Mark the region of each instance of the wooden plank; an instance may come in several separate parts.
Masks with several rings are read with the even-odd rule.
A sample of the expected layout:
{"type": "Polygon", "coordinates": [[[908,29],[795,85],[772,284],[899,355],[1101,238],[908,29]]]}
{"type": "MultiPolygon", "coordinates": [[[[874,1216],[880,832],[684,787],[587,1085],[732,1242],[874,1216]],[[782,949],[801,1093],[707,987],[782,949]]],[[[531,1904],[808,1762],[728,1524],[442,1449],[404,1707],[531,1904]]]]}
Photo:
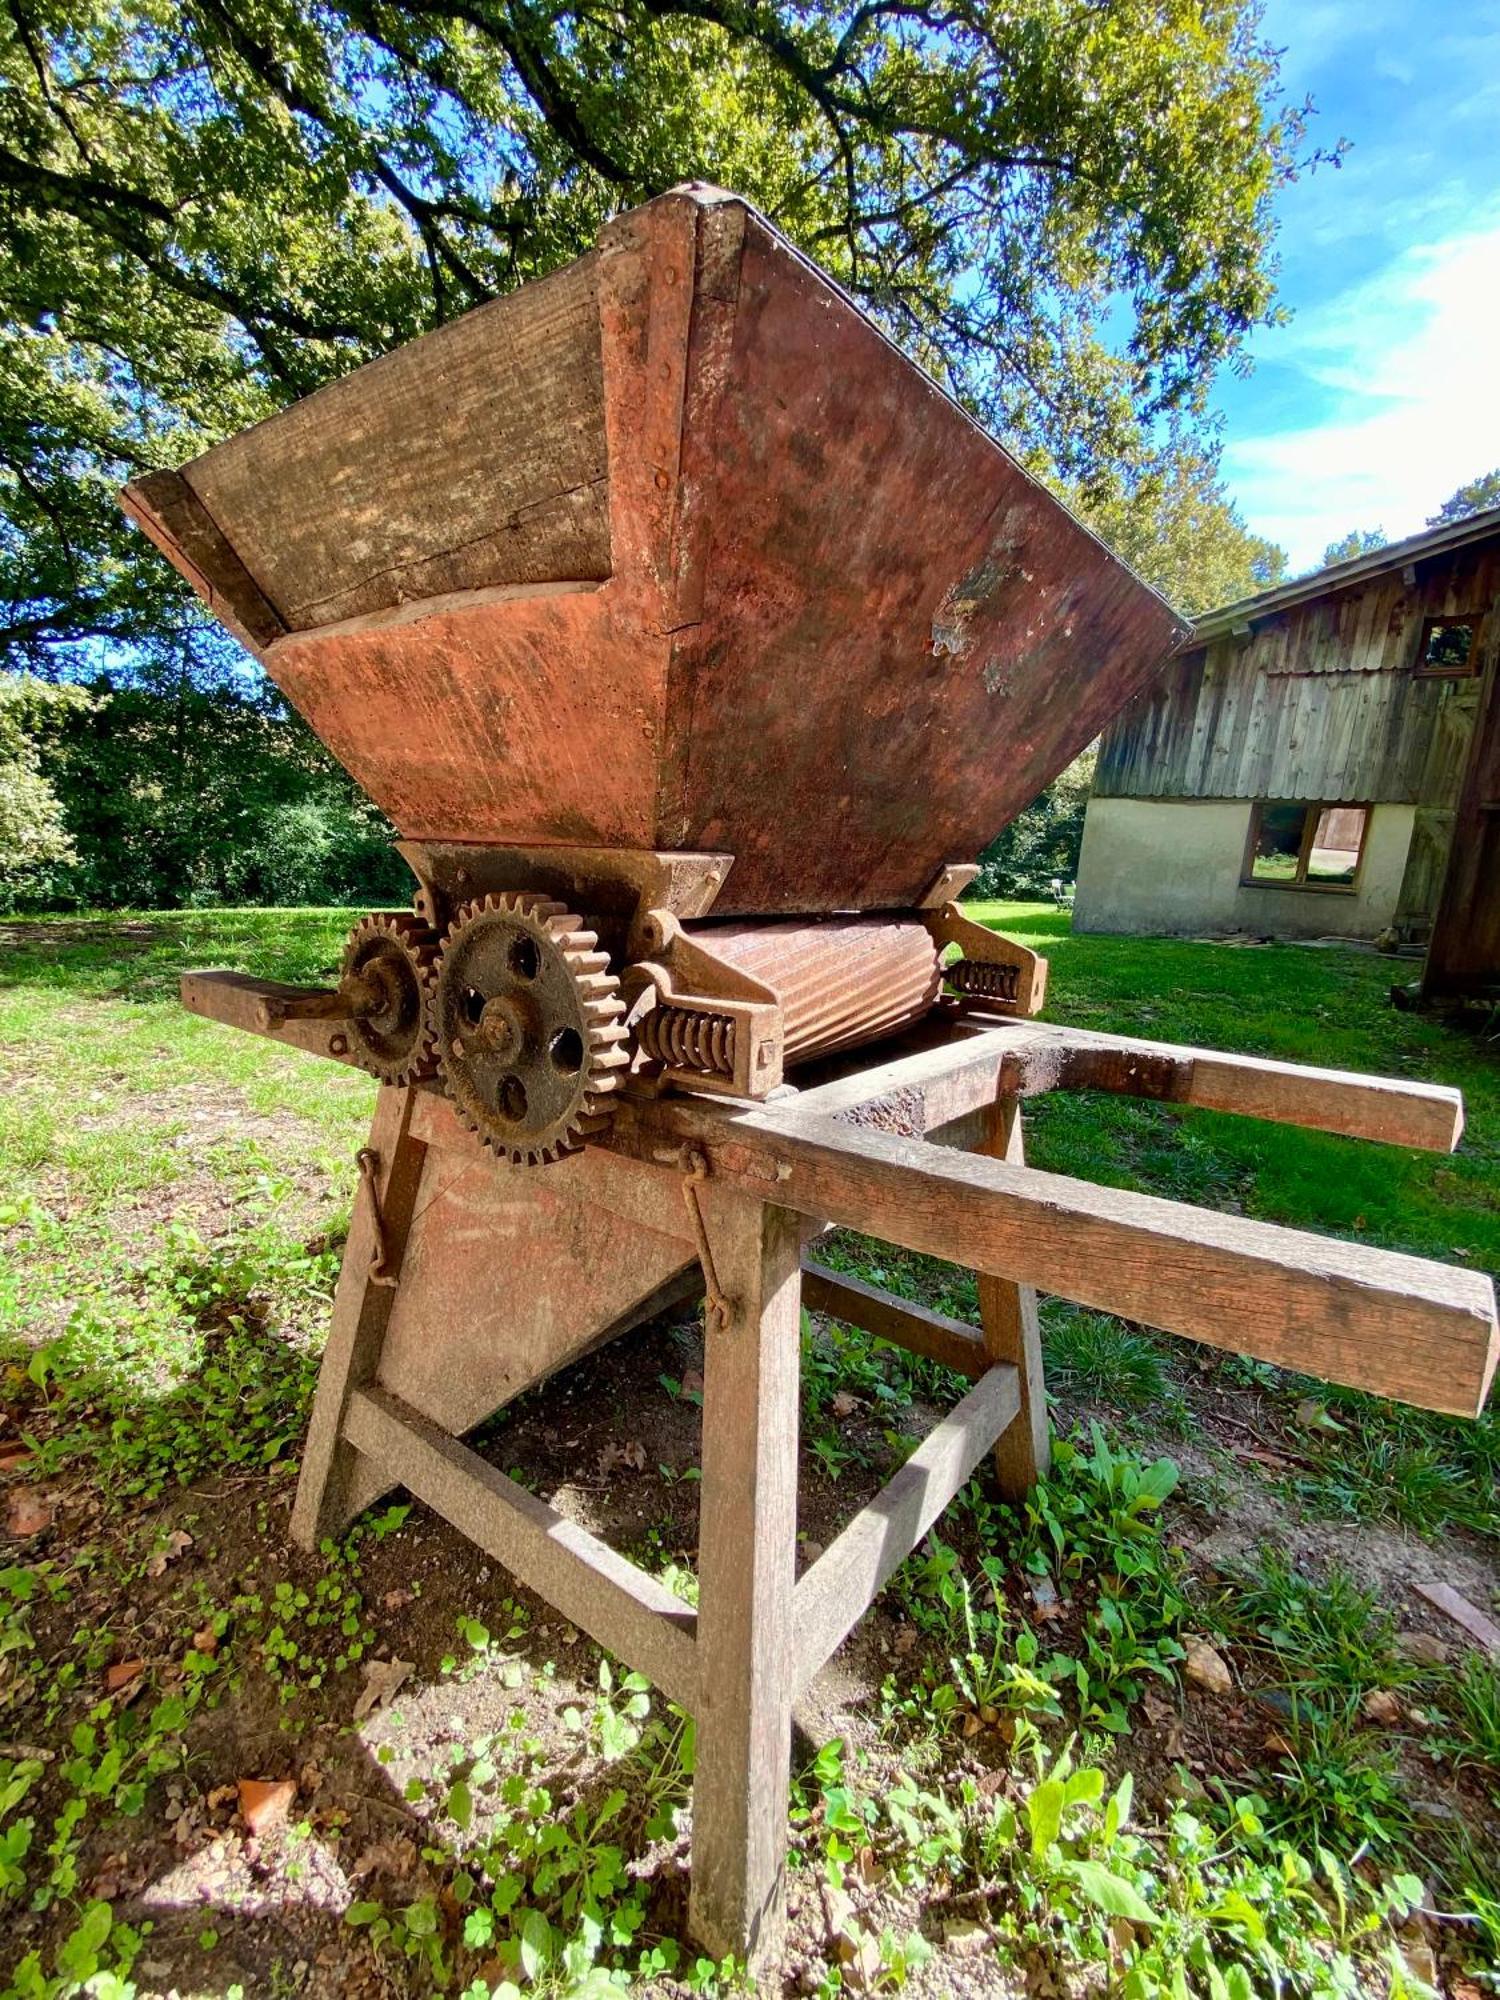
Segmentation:
{"type": "MultiPolygon", "coordinates": [[[[1004,1428],[996,1441],[995,1466],[997,1483],[1004,1498],[1018,1502],[1050,1468],[1050,1434],[1036,1289],[995,1274],[980,1272],[978,1286],[984,1353],[991,1362],[1010,1365],[1015,1370],[1019,1407],[1018,1419],[1004,1428]]],[[[998,1100],[989,1108],[982,1154],[1019,1166],[1025,1163],[1019,1100],[1009,1097],[998,1100]]]]}
{"type": "Polygon", "coordinates": [[[1021,1405],[1016,1369],[1003,1364],[992,1366],[948,1417],[939,1423],[876,1497],[856,1517],[799,1581],[792,1601],[797,1637],[794,1689],[799,1696],[852,1629],[889,1578],[914,1549],[969,1478],[986,1451],[1014,1425],[1021,1405]]]}
{"type": "Polygon", "coordinates": [[[777,1202],[906,1248],[1033,1285],[1040,1290],[1213,1345],[1438,1411],[1474,1416],[1483,1405],[1495,1364],[1497,1336],[1493,1285],[1487,1277],[1405,1255],[949,1151],[916,1141],[795,1114],[795,1108],[718,1109],[665,1102],[649,1107],[622,1107],[607,1144],[659,1146],[667,1135],[704,1146],[716,1175],[745,1188],[774,1189],[777,1202]]]}
{"type": "Polygon", "coordinates": [[[344,1426],[347,1440],[567,1618],[652,1680],[669,1697],[693,1713],[701,1700],[694,1634],[697,1614],[654,1579],[388,1393],[372,1387],[352,1396],[344,1426]]]}
{"type": "Polygon", "coordinates": [[[329,1336],[320,1368],[290,1527],[291,1538],[304,1549],[314,1549],[324,1537],[341,1533],[361,1504],[352,1490],[356,1459],[343,1430],[349,1399],[376,1373],[399,1286],[373,1283],[371,1273],[378,1256],[387,1275],[399,1276],[427,1159],[427,1149],[411,1132],[413,1089],[381,1088],[368,1142],[375,1156],[380,1218],[366,1187],[356,1199],[337,1286],[329,1336]]]}
{"type": "Polygon", "coordinates": [[[293,1020],[271,1028],[263,1023],[260,1010],[264,1001],[294,998],[306,989],[229,971],[209,970],[184,973],[179,981],[181,1006],[198,1016],[332,1060],[342,1060],[356,1067],[350,1054],[347,1024],[336,1020],[293,1020]]]}
{"type": "Polygon", "coordinates": [[[589,256],[387,354],[190,463],[183,475],[289,630],[305,630],[416,600],[496,585],[603,579],[611,575],[602,368],[594,256],[589,256]]]}
{"type": "Polygon", "coordinates": [[[122,487],[120,498],[123,509],[178,568],[228,630],[252,653],[257,655],[285,632],[286,626],[274,606],[264,596],[206,508],[180,472],[158,470],[122,487]]]}
{"type": "Polygon", "coordinates": [[[1026,1025],[997,1020],[989,1024],[1008,1052],[1001,1076],[1000,1089],[1030,1096],[1049,1089],[1092,1089],[1165,1098],[1178,1103],[1393,1144],[1445,1152],[1454,1150],[1463,1131],[1462,1092],[1447,1086],[1281,1062],[1268,1058],[1150,1041],[1049,1024],[1026,1025]]]}
{"type": "Polygon", "coordinates": [[[829,1270],[815,1262],[803,1260],[803,1303],[809,1308],[976,1379],[989,1367],[983,1337],[976,1327],[892,1295],[853,1276],[829,1270]]]}
{"type": "Polygon", "coordinates": [[[730,1304],[723,1319],[707,1313],[700,1516],[699,1659],[703,1697],[698,1713],[689,1917],[691,1933],[717,1957],[731,1951],[757,1969],[776,1959],[784,1924],[787,1795],[790,1769],[800,1344],[800,1217],[714,1189],[704,1197],[718,1278],[730,1304]]]}

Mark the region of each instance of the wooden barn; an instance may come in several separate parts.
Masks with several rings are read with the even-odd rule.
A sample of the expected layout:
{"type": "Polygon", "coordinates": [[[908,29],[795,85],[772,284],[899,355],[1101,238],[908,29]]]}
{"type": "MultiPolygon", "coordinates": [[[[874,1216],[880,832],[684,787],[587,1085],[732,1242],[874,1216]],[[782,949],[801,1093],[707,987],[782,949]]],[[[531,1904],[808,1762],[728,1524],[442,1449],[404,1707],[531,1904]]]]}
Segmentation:
{"type": "Polygon", "coordinates": [[[1081,930],[1177,934],[1333,935],[1430,943],[1426,987],[1434,996],[1482,987],[1500,978],[1500,527],[1496,508],[1296,580],[1207,615],[1155,682],[1122,712],[1103,739],[1085,827],[1074,920],[1081,930]]]}

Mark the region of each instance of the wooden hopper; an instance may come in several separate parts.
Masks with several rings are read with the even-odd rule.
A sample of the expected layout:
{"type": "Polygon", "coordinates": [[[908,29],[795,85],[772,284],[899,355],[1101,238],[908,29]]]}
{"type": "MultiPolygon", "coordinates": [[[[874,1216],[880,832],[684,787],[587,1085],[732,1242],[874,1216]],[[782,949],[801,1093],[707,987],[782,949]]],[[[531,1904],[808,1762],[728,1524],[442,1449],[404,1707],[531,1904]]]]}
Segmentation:
{"type": "Polygon", "coordinates": [[[1185,629],[1169,610],[755,211],[718,191],[693,186],[619,218],[579,261],[380,359],[190,463],[128,486],[124,502],[405,836],[418,840],[718,852],[735,857],[717,915],[914,908],[947,862],[972,860],[1142,685],[1185,629]]]}
{"type": "Polygon", "coordinates": [[[749,208],[713,190],[684,189],[612,224],[588,258],[365,368],[183,468],[130,486],[125,502],[397,825],[419,885],[414,909],[360,919],[335,989],[311,992],[223,972],[186,975],[182,998],[194,1011],[382,1077],[291,1526],[309,1548],[399,1481],[696,1716],[691,1929],[714,1952],[774,1958],[781,1916],[792,1704],[888,1578],[992,1450],[999,1491],[1017,1499],[1048,1465],[1037,1290],[1279,1364],[1456,1414],[1481,1408],[1497,1361],[1494,1289],[1482,1274],[1030,1169],[1022,1158],[1021,1101],[1049,1089],[1103,1090],[1446,1151],[1463,1126],[1457,1092],[1039,1024],[1046,966],[952,904],[976,854],[1143,682],[1182,630],[1171,613],[749,208]],[[669,1301],[706,1296],[699,1603],[694,1609],[458,1441],[497,1408],[669,1301]],[[969,1377],[951,1412],[803,1575],[795,1573],[802,1302],[969,1377]],[[977,1325],[946,1318],[819,1266],[809,1249],[834,1224],[979,1273],[977,1325]]]}

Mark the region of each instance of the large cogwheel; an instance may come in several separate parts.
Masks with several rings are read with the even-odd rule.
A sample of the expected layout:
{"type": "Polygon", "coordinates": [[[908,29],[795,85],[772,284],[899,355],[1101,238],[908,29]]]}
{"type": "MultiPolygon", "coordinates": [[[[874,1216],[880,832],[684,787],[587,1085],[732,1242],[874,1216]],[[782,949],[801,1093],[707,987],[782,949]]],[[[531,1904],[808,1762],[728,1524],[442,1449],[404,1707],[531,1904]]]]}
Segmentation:
{"type": "Polygon", "coordinates": [[[436,934],[418,918],[408,913],[378,913],[361,919],[348,934],[343,960],[340,984],[363,993],[363,1003],[349,1023],[351,1057],[387,1084],[404,1085],[432,1075],[436,1066],[430,1014],[430,985],[440,946],[436,934]]]}
{"type": "Polygon", "coordinates": [[[539,1165],[576,1149],[607,1123],[612,1097],[629,1063],[623,1000],[595,936],[561,905],[537,894],[513,893],[487,896],[461,909],[443,940],[433,992],[433,1014],[440,1070],[459,1115],[490,1147],[513,1164],[539,1165]]]}

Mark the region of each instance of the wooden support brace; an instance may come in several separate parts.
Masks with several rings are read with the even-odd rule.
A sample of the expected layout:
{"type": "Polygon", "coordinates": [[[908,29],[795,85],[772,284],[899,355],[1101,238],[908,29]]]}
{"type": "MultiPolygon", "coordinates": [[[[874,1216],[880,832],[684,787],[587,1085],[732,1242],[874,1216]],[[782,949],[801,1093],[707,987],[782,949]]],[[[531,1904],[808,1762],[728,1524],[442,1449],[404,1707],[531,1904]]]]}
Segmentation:
{"type": "Polygon", "coordinates": [[[700,1696],[694,1790],[689,1921],[693,1933],[715,1956],[733,1951],[756,1969],[775,1959],[783,1933],[787,1803],[790,1771],[800,1346],[800,1218],[786,1210],[726,1193],[711,1184],[703,1196],[726,1312],[706,1316],[700,1519],[698,1653],[700,1696]]]}
{"type": "Polygon", "coordinates": [[[690,1712],[698,1710],[700,1695],[695,1636],[698,1614],[632,1563],[389,1394],[374,1388],[354,1392],[346,1413],[343,1434],[348,1441],[575,1624],[642,1673],[690,1712]]]}
{"type": "Polygon", "coordinates": [[[965,1485],[980,1459],[1013,1424],[1021,1408],[1017,1370],[1001,1363],[990,1368],[944,1421],[940,1422],[870,1504],[859,1513],[797,1583],[792,1606],[796,1640],[793,1692],[799,1696],[869,1607],[875,1596],[965,1485]]]}
{"type": "Polygon", "coordinates": [[[857,1278],[829,1270],[813,1261],[803,1262],[803,1303],[809,1308],[919,1355],[924,1356],[973,1379],[985,1373],[989,1365],[982,1334],[976,1327],[896,1297],[857,1278]]]}
{"type": "Polygon", "coordinates": [[[1205,1343],[1449,1414],[1474,1415],[1483,1406],[1500,1348],[1493,1284],[1484,1274],[988,1159],[776,1107],[714,1111],[666,1101],[649,1109],[649,1134],[622,1106],[608,1144],[660,1146],[667,1136],[703,1146],[719,1178],[748,1190],[775,1190],[775,1200],[808,1215],[1205,1343]]]}
{"type": "MultiPolygon", "coordinates": [[[[1037,1294],[1032,1286],[982,1270],[977,1278],[984,1350],[990,1360],[1012,1364],[1016,1371],[1020,1416],[997,1440],[995,1458],[996,1479],[1002,1496],[1011,1502],[1021,1499],[1050,1468],[1050,1437],[1037,1294]]],[[[1006,1096],[986,1108],[981,1150],[987,1156],[1018,1166],[1025,1164],[1019,1100],[1006,1096]]]]}
{"type": "Polygon", "coordinates": [[[310,1550],[326,1536],[340,1534],[368,1499],[356,1496],[356,1456],[343,1431],[350,1396],[375,1377],[395,1297],[395,1290],[418,1195],[427,1148],[411,1131],[415,1091],[388,1087],[381,1089],[367,1149],[372,1165],[356,1201],[334,1301],[332,1324],[319,1373],[290,1528],[293,1541],[310,1550]]]}

